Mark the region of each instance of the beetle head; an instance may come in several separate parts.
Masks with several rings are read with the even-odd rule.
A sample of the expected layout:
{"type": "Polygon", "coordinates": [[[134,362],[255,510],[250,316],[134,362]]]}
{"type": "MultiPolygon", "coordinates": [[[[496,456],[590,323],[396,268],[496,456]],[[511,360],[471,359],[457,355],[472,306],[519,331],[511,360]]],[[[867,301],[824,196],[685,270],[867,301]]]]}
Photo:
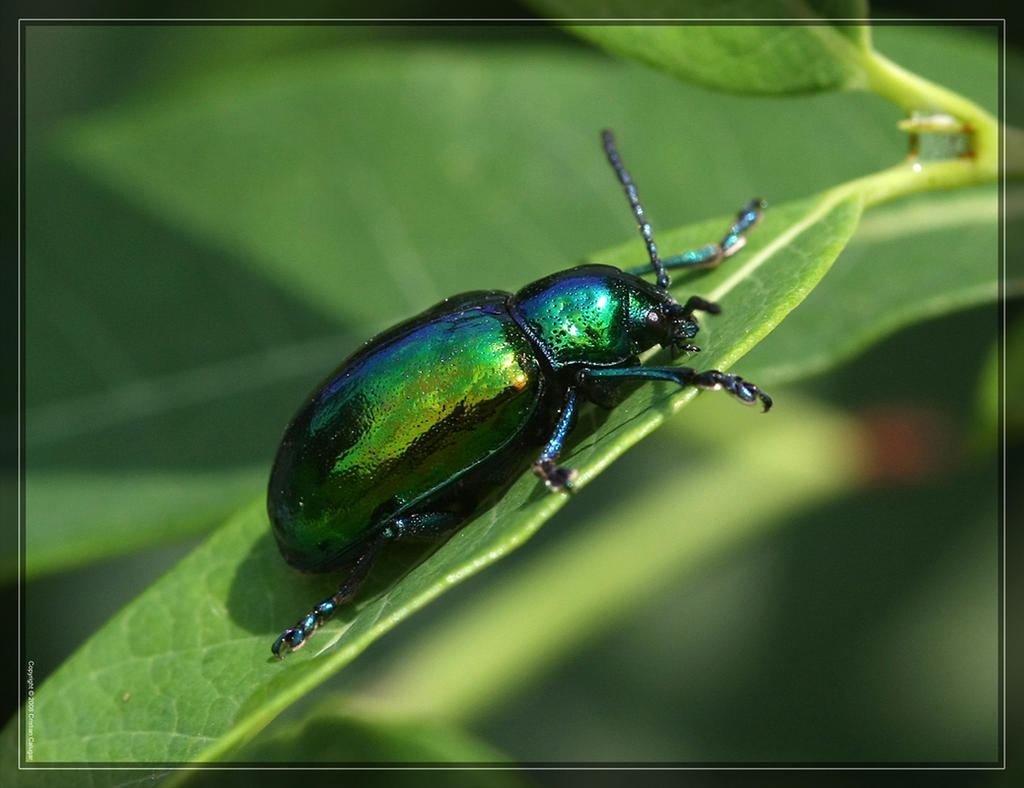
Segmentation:
{"type": "Polygon", "coordinates": [[[717,314],[722,310],[718,305],[697,296],[690,297],[685,304],[680,304],[666,291],[656,287],[660,296],[651,300],[645,306],[643,337],[640,341],[645,348],[660,345],[671,350],[674,355],[684,352],[696,352],[700,349],[689,342],[699,331],[699,324],[694,314],[697,310],[717,314]]]}
{"type": "Polygon", "coordinates": [[[699,351],[698,348],[686,341],[691,339],[699,332],[699,325],[693,313],[697,310],[708,312],[712,314],[718,314],[722,311],[719,305],[696,296],[691,296],[684,306],[676,303],[669,309],[669,316],[672,324],[671,335],[668,343],[675,353],[699,351]]]}

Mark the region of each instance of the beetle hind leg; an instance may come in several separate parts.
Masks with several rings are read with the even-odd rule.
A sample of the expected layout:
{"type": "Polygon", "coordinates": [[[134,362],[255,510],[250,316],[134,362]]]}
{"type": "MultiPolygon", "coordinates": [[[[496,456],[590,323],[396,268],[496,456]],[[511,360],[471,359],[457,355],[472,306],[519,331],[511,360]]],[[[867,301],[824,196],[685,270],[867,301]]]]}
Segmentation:
{"type": "Polygon", "coordinates": [[[292,627],[286,630],[276,639],[271,648],[272,654],[279,659],[286,653],[300,649],[310,637],[343,606],[352,601],[368,574],[379,553],[387,543],[406,537],[413,538],[436,535],[450,529],[457,519],[452,513],[411,514],[394,520],[384,525],[351,566],[348,574],[334,595],[322,601],[292,627]]]}
{"type": "Polygon", "coordinates": [[[574,482],[578,474],[577,470],[558,465],[552,459],[539,459],[532,466],[535,474],[544,480],[547,487],[554,492],[563,491],[571,492],[574,487],[574,482]]]}
{"type": "Polygon", "coordinates": [[[376,557],[389,537],[383,534],[368,545],[367,549],[358,557],[351,567],[349,574],[341,584],[335,594],[319,603],[294,626],[286,630],[276,639],[271,648],[272,654],[278,659],[282,658],[282,647],[286,652],[298,650],[312,636],[315,631],[334,615],[338,608],[352,600],[361,584],[365,580],[376,557]]]}

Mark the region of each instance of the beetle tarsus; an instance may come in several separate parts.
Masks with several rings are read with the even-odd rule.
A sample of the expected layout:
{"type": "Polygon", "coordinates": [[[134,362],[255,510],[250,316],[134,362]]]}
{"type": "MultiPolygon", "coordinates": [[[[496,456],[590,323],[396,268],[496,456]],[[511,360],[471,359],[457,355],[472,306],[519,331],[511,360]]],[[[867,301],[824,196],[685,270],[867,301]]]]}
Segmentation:
{"type": "Polygon", "coordinates": [[[676,357],[685,353],[696,353],[701,351],[700,347],[687,343],[680,344],[672,344],[671,346],[673,357],[676,357]]]}
{"type": "Polygon", "coordinates": [[[574,482],[578,475],[577,470],[560,466],[549,460],[540,460],[533,465],[534,473],[545,481],[546,486],[554,492],[564,491],[572,492],[574,488],[574,482]]]}
{"type": "Polygon", "coordinates": [[[302,647],[313,631],[307,632],[301,625],[287,630],[279,636],[272,646],[272,652],[275,658],[283,660],[284,654],[280,653],[283,646],[285,649],[285,654],[297,650],[302,647]]]}
{"type": "MultiPolygon", "coordinates": [[[[367,545],[366,549],[351,565],[348,576],[341,584],[335,594],[320,602],[293,627],[285,631],[272,645],[272,654],[279,659],[283,658],[282,647],[288,647],[285,653],[297,650],[327,621],[334,615],[338,608],[352,600],[368,573],[376,557],[386,542],[397,537],[396,531],[385,528],[375,540],[367,545]]],[[[404,521],[396,519],[395,525],[404,521]]]]}
{"type": "Polygon", "coordinates": [[[740,250],[746,243],[746,233],[760,221],[766,207],[765,200],[754,199],[742,207],[737,214],[736,218],[720,241],[716,243],[708,243],[701,247],[676,255],[658,260],[659,268],[653,263],[628,269],[630,273],[638,275],[649,273],[652,269],[659,273],[659,287],[664,270],[684,268],[694,270],[714,267],[740,250]]]}
{"type": "Polygon", "coordinates": [[[274,657],[281,659],[289,652],[297,651],[325,622],[332,615],[337,606],[336,597],[332,597],[319,604],[308,614],[293,627],[288,629],[277,638],[271,648],[274,657]],[[281,654],[282,646],[286,650],[281,654]]]}
{"type": "Polygon", "coordinates": [[[760,389],[757,385],[738,376],[724,373],[718,370],[711,370],[694,375],[692,382],[696,386],[707,389],[721,389],[732,395],[744,404],[751,405],[761,401],[764,413],[772,407],[773,401],[771,397],[760,389]]]}

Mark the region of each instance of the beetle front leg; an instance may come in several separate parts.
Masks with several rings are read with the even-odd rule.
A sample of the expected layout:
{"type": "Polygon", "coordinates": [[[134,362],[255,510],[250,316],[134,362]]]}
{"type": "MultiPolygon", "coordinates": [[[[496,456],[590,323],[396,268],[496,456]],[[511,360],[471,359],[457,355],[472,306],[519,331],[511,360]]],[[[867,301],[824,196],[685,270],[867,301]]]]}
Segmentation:
{"type": "Polygon", "coordinates": [[[700,388],[712,390],[721,389],[735,397],[742,403],[750,405],[760,400],[763,406],[763,411],[767,412],[773,404],[772,398],[760,389],[757,385],[738,376],[724,373],[718,370],[710,370],[701,372],[689,367],[642,367],[633,367],[584,370],[581,375],[584,381],[590,378],[602,379],[643,380],[664,380],[676,383],[682,386],[692,385],[700,388]]]}
{"type": "Polygon", "coordinates": [[[552,435],[542,453],[533,466],[534,473],[544,480],[551,491],[572,490],[577,471],[560,466],[555,462],[562,448],[565,438],[571,427],[575,414],[578,398],[577,388],[573,386],[568,389],[559,418],[552,435]]]}
{"type": "MultiPolygon", "coordinates": [[[[709,243],[699,248],[660,260],[664,269],[701,269],[714,267],[740,250],[746,244],[746,233],[761,220],[766,205],[763,200],[756,199],[749,202],[740,209],[735,220],[719,243],[709,243]]],[[[650,271],[650,266],[646,265],[629,269],[630,273],[641,275],[650,271]]]]}

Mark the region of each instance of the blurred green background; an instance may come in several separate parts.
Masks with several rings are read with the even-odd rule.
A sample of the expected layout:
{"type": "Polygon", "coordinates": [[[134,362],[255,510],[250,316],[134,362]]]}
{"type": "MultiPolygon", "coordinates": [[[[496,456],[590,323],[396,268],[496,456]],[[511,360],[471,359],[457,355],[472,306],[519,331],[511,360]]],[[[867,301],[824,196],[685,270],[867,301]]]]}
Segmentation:
{"type": "MultiPolygon", "coordinates": [[[[39,25],[25,33],[25,306],[27,535],[24,654],[34,661],[37,686],[94,630],[190,550],[207,530],[260,493],[283,427],[307,391],[367,336],[453,292],[483,288],[511,289],[631,237],[631,219],[599,148],[598,129],[612,126],[657,230],[731,212],[755,194],[780,204],[888,166],[905,153],[896,108],[867,92],[754,98],[712,92],[610,57],[549,26],[196,27],[39,25]]],[[[789,419],[840,418],[868,443],[833,447],[866,467],[848,491],[802,505],[754,539],[739,541],[546,658],[460,720],[482,748],[457,749],[468,761],[492,751],[523,761],[858,762],[994,762],[998,756],[998,483],[995,358],[1000,316],[994,303],[940,303],[909,326],[880,326],[878,343],[854,342],[844,363],[803,380],[772,379],[771,337],[735,368],[768,388],[789,419]]],[[[362,654],[351,666],[261,735],[287,737],[321,699],[361,694],[437,628],[553,551],[566,549],[608,510],[629,518],[632,500],[660,491],[665,517],[687,522],[687,478],[708,456],[732,456],[687,431],[687,419],[728,419],[721,431],[736,443],[768,434],[769,420],[704,404],[703,397],[672,425],[639,444],[504,562],[462,583],[362,654]]],[[[997,44],[992,27],[875,27],[875,45],[884,55],[997,111],[997,44]]],[[[874,261],[996,259],[994,226],[941,227],[903,237],[868,222],[814,297],[844,302],[843,274],[874,261]]],[[[747,473],[738,457],[736,473],[719,478],[722,496],[744,495],[747,473]]],[[[800,348],[799,310],[775,333],[800,348]]],[[[1019,309],[1011,306],[1009,345],[1020,350],[1019,309]]],[[[1011,444],[1019,443],[1021,420],[1010,413],[1011,444]]],[[[644,560],[623,543],[621,561],[644,560]]]]}

